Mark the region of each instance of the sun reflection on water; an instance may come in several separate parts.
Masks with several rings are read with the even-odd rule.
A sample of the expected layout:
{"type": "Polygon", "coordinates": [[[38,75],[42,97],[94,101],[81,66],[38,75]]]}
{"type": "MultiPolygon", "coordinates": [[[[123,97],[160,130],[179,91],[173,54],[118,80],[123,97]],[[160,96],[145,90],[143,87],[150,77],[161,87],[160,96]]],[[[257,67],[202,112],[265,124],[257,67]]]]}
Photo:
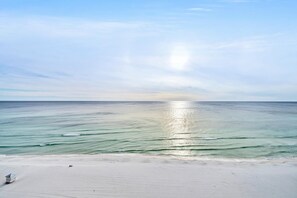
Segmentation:
{"type": "Polygon", "coordinates": [[[191,145],[191,128],[193,120],[193,109],[191,108],[192,104],[192,102],[184,101],[172,101],[174,102],[169,102],[169,109],[168,113],[166,117],[166,123],[165,125],[167,133],[168,131],[168,135],[170,142],[170,147],[173,148],[171,154],[183,156],[186,156],[191,155],[191,151],[186,148],[186,146],[191,145]]]}

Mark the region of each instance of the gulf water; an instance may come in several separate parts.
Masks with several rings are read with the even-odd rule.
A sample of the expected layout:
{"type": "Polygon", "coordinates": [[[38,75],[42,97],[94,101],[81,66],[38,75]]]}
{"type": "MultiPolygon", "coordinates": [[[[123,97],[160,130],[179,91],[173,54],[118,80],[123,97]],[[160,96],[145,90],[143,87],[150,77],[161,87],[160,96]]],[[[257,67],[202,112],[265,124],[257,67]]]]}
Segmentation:
{"type": "Polygon", "coordinates": [[[80,154],[133,153],[151,155],[165,155],[186,157],[190,156],[224,158],[283,158],[297,157],[297,103],[293,102],[199,102],[176,101],[172,102],[0,102],[0,155],[27,155],[80,154]]]}

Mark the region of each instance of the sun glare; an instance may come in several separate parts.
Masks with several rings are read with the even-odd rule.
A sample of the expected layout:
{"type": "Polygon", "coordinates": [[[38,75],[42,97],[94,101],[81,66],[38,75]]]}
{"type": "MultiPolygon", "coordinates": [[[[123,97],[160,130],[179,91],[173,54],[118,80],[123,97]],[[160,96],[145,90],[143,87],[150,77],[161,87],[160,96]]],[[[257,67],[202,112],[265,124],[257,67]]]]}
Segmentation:
{"type": "MultiPolygon", "coordinates": [[[[169,113],[167,116],[167,120],[166,127],[168,131],[169,138],[171,139],[171,144],[173,147],[177,147],[181,148],[190,144],[191,144],[191,140],[190,129],[192,122],[193,116],[192,118],[193,112],[191,109],[191,102],[185,101],[172,101],[168,103],[169,105],[169,113]]],[[[191,155],[190,151],[185,149],[181,149],[179,150],[175,150],[174,149],[173,154],[181,156],[186,156],[191,155]]]]}
{"type": "Polygon", "coordinates": [[[190,56],[188,49],[184,45],[178,44],[179,45],[175,45],[172,50],[170,56],[170,67],[175,70],[181,71],[186,70],[187,64],[189,60],[190,56]]]}

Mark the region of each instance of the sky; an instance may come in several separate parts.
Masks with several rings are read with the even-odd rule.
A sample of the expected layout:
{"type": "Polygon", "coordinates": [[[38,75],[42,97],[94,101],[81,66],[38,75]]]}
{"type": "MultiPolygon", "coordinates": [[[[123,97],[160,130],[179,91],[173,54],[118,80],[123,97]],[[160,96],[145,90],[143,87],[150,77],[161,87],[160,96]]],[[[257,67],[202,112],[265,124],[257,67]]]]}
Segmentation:
{"type": "Polygon", "coordinates": [[[297,1],[293,0],[149,0],[54,0],[47,1],[39,0],[0,0],[0,100],[62,100],[145,101],[204,100],[219,101],[297,101],[297,1]]]}

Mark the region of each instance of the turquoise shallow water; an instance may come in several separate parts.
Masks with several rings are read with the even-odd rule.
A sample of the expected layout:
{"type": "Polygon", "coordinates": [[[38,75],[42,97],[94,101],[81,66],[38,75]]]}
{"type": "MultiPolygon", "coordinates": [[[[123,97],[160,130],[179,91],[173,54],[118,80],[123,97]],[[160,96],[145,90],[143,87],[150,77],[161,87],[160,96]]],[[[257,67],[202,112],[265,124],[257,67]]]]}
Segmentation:
{"type": "Polygon", "coordinates": [[[89,154],[112,153],[134,153],[158,155],[217,157],[228,158],[262,158],[297,157],[297,103],[291,102],[190,102],[179,101],[175,102],[0,102],[0,154],[89,154]]]}

